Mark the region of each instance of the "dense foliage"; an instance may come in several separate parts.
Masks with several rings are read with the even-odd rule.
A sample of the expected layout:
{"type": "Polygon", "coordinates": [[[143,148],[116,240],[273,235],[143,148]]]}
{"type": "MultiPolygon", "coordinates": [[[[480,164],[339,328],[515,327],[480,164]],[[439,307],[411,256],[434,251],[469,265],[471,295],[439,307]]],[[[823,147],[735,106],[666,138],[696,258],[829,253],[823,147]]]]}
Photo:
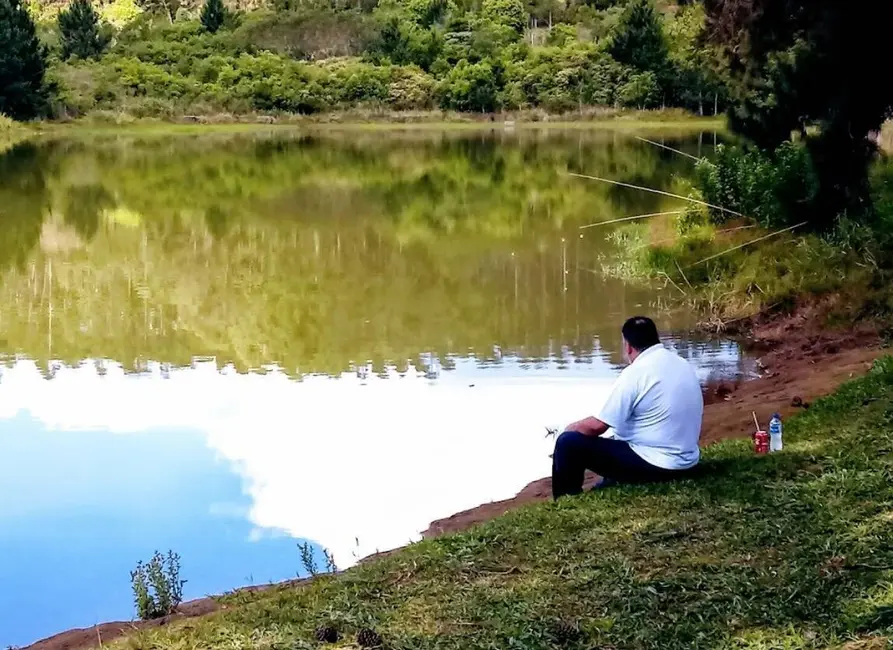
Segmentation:
{"type": "MultiPolygon", "coordinates": [[[[707,202],[720,206],[732,206],[766,227],[784,227],[810,220],[819,189],[819,183],[813,162],[807,150],[790,142],[785,142],[769,155],[757,149],[720,146],[715,161],[701,161],[698,166],[699,185],[707,202]]],[[[716,211],[714,221],[721,222],[732,216],[727,212],[716,211]]]]}
{"type": "Polygon", "coordinates": [[[58,26],[61,43],[61,54],[63,58],[78,57],[84,59],[100,56],[108,44],[108,37],[100,31],[99,17],[89,0],[73,0],[69,7],[61,11],[58,18],[58,26]]]}
{"type": "MultiPolygon", "coordinates": [[[[651,0],[622,0],[585,4],[546,2],[541,6],[519,0],[485,0],[479,4],[449,0],[390,0],[350,3],[276,1],[232,16],[221,0],[208,0],[204,5],[176,0],[137,0],[144,13],[120,28],[110,49],[97,61],[88,61],[96,48],[71,46],[71,36],[60,38],[62,60],[73,54],[82,60],[53,64],[53,78],[60,87],[56,112],[73,117],[102,110],[144,116],[261,112],[314,113],[355,107],[398,110],[440,109],[473,112],[539,108],[552,112],[577,111],[589,106],[648,108],[671,105],[710,114],[723,108],[724,90],[708,67],[701,65],[697,44],[706,20],[699,4],[659,11],[651,0]]],[[[66,34],[76,14],[79,35],[90,31],[88,0],[80,0],[66,12],[66,34]]],[[[49,31],[47,43],[58,40],[49,31]]]]}
{"type": "Polygon", "coordinates": [[[720,48],[733,100],[730,115],[733,128],[763,149],[770,152],[790,138],[792,132],[798,132],[813,161],[818,183],[811,209],[810,224],[817,229],[829,229],[842,214],[862,219],[871,211],[868,168],[875,149],[868,135],[879,130],[893,107],[893,86],[868,79],[862,72],[874,68],[878,46],[885,41],[889,25],[893,23],[893,3],[862,0],[846,3],[830,0],[704,0],[709,16],[709,38],[720,48]]]}
{"type": "Polygon", "coordinates": [[[35,25],[26,9],[19,0],[0,0],[0,113],[19,120],[30,119],[39,116],[46,108],[47,92],[44,78],[46,65],[43,48],[38,40],[35,25]]]}

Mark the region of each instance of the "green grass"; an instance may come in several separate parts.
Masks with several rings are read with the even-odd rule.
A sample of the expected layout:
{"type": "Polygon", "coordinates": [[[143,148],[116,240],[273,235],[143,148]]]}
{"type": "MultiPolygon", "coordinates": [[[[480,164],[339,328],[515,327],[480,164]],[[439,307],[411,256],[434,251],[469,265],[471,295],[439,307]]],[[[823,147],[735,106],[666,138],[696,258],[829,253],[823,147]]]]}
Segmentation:
{"type": "MultiPolygon", "coordinates": [[[[847,296],[828,315],[830,319],[864,314],[886,318],[893,307],[881,267],[877,263],[876,241],[862,242],[847,241],[837,234],[826,237],[788,232],[773,236],[777,232],[759,227],[745,220],[723,225],[703,224],[682,228],[679,218],[620,227],[608,236],[614,241],[616,254],[603,262],[602,271],[607,275],[631,282],[654,282],[666,284],[671,296],[701,314],[703,326],[723,328],[724,324],[770,309],[795,305],[802,297],[847,296]]],[[[869,230],[861,229],[858,234],[864,239],[869,230]]]]}
{"type": "Polygon", "coordinates": [[[865,377],[851,382],[786,425],[786,451],[767,457],[754,456],[746,440],[719,444],[708,449],[701,478],[667,486],[625,487],[520,509],[469,532],[423,542],[340,575],[320,578],[304,588],[281,588],[261,594],[242,594],[224,598],[227,609],[210,617],[143,632],[118,643],[124,647],[167,649],[265,648],[286,650],[314,647],[313,628],[331,620],[350,640],[358,627],[374,626],[392,648],[526,648],[706,648],[769,649],[886,647],[893,632],[893,358],[885,358],[865,377]],[[580,629],[579,639],[559,644],[553,630],[560,620],[580,629]]]}
{"type": "Polygon", "coordinates": [[[53,133],[140,132],[175,133],[240,132],[268,129],[311,128],[363,130],[375,131],[416,130],[477,130],[504,129],[505,120],[513,121],[515,128],[541,130],[582,129],[628,131],[653,131],[668,134],[686,134],[712,130],[724,131],[726,127],[725,118],[699,117],[679,111],[613,111],[577,119],[573,115],[555,116],[544,119],[544,114],[528,112],[516,114],[494,115],[494,119],[470,117],[466,114],[435,111],[411,113],[347,111],[310,116],[288,115],[277,116],[275,124],[267,124],[258,116],[239,116],[227,115],[203,117],[205,123],[167,121],[151,118],[138,119],[126,114],[95,115],[68,122],[41,122],[41,130],[53,133]]]}

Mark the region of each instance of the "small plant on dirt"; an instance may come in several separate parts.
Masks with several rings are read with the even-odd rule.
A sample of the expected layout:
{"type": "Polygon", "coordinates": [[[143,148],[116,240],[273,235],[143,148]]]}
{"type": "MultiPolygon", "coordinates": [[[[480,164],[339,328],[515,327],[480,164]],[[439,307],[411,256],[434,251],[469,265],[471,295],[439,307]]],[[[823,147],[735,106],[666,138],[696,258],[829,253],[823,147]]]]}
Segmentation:
{"type": "Polygon", "coordinates": [[[301,557],[301,562],[305,570],[310,576],[314,577],[319,574],[319,568],[310,543],[306,541],[298,544],[301,557]]]}
{"type": "Polygon", "coordinates": [[[180,579],[180,556],[170,550],[166,557],[157,550],[148,563],[138,562],[135,570],[131,572],[131,582],[135,607],[139,618],[143,620],[158,618],[173,613],[182,602],[183,586],[187,581],[180,579]]]}

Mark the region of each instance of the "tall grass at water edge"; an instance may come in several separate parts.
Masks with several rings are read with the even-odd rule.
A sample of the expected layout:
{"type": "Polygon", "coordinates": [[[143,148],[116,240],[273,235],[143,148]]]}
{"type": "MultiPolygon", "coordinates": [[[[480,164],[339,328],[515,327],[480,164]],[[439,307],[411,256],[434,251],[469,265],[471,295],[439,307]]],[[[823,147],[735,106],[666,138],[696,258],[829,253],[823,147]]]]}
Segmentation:
{"type": "Polygon", "coordinates": [[[878,315],[886,317],[893,313],[893,294],[887,288],[893,252],[893,160],[883,157],[874,165],[871,175],[873,208],[868,215],[840,216],[832,229],[821,234],[810,233],[801,225],[810,219],[810,202],[816,198],[816,184],[808,159],[796,145],[783,145],[772,161],[758,154],[720,147],[717,161],[701,161],[693,181],[677,181],[676,193],[732,209],[744,216],[693,204],[681,215],[639,222],[616,229],[607,236],[614,241],[616,254],[603,259],[603,272],[632,281],[655,280],[662,283],[681,300],[703,311],[707,323],[720,327],[730,320],[749,316],[769,307],[792,303],[800,297],[842,292],[848,299],[840,301],[852,315],[878,315]]]}

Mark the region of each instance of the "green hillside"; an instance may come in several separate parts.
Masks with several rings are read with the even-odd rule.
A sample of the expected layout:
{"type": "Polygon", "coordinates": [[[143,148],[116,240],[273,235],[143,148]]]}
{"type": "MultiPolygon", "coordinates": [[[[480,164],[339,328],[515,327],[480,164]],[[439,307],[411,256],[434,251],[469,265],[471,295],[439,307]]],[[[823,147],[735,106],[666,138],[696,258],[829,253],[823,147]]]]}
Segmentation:
{"type": "Polygon", "coordinates": [[[197,0],[117,0],[95,7],[99,19],[97,47],[78,50],[67,45],[56,19],[62,4],[37,2],[29,8],[38,21],[40,38],[49,48],[49,78],[54,82],[50,112],[57,117],[76,117],[98,112],[161,117],[223,113],[314,113],[359,108],[375,111],[424,111],[436,109],[474,113],[526,109],[555,113],[581,113],[592,107],[650,109],[674,106],[709,115],[724,107],[723,85],[705,62],[698,42],[705,18],[701,5],[655,5],[649,0],[594,0],[586,3],[546,0],[360,0],[243,2],[228,7],[220,25],[201,22],[202,3],[197,0]]]}

